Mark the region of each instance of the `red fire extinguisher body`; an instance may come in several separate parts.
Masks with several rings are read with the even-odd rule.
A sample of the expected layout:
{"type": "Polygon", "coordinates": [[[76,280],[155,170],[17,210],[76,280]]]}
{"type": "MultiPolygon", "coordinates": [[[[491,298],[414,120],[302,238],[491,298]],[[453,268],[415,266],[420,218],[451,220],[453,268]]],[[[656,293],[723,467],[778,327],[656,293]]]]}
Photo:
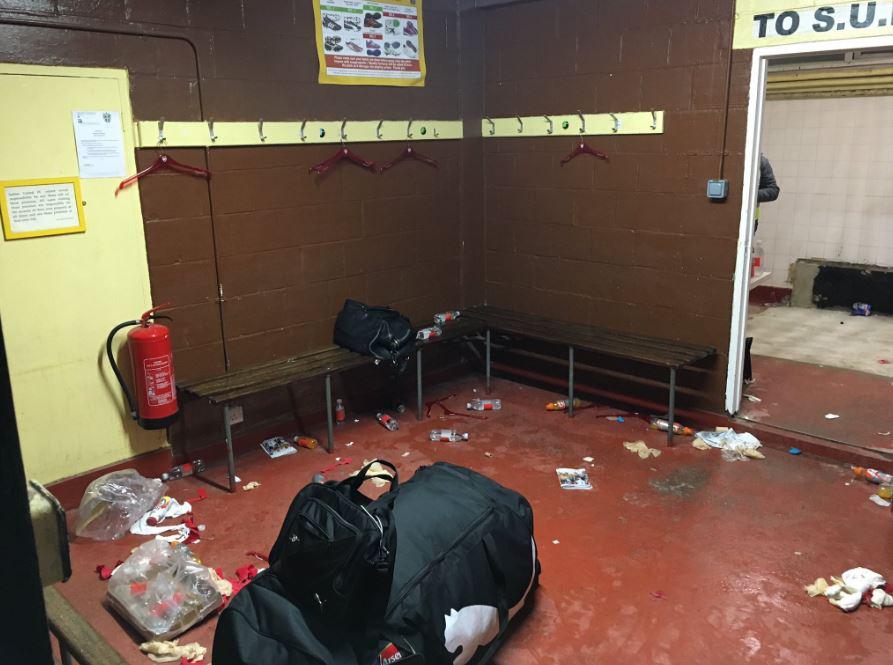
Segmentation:
{"type": "Polygon", "coordinates": [[[170,337],[168,327],[154,322],[130,329],[127,336],[137,399],[140,425],[144,427],[164,427],[178,413],[178,407],[170,337]]]}
{"type": "Polygon", "coordinates": [[[159,429],[167,427],[176,420],[179,410],[178,406],[170,336],[168,327],[155,322],[155,318],[167,318],[156,314],[157,307],[144,313],[141,319],[123,322],[114,327],[106,338],[106,353],[111,367],[127,400],[131,416],[144,429],[159,429]],[[116,363],[113,350],[113,340],[116,333],[125,328],[130,328],[127,337],[127,348],[131,361],[133,381],[133,392],[128,386],[116,363]]]}

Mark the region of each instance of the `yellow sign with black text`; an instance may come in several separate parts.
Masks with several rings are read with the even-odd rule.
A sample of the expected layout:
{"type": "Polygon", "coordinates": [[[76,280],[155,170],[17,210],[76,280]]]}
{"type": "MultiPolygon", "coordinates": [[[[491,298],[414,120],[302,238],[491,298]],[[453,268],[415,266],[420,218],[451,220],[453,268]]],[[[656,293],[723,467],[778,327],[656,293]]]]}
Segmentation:
{"type": "Polygon", "coordinates": [[[735,28],[733,46],[735,50],[783,44],[845,39],[886,35],[893,35],[893,1],[861,1],[837,3],[803,0],[738,0],[736,7],[735,28]]]}
{"type": "Polygon", "coordinates": [[[316,25],[317,52],[319,60],[319,83],[347,85],[424,86],[426,73],[423,34],[422,0],[389,0],[380,2],[372,0],[313,0],[316,25]]]}

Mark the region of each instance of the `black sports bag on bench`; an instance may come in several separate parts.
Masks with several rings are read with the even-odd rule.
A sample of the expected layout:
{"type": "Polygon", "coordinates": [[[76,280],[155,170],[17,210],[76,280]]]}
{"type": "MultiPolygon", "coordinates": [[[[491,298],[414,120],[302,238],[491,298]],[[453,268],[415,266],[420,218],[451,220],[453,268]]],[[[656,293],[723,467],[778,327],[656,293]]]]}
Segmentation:
{"type": "Polygon", "coordinates": [[[386,307],[372,307],[351,299],[347,299],[335,322],[334,333],[334,343],[355,352],[391,362],[402,368],[412,350],[414,335],[410,320],[393,309],[386,307]]]}
{"type": "MultiPolygon", "coordinates": [[[[352,610],[329,617],[315,597],[310,600],[301,582],[300,557],[284,557],[282,548],[271,551],[271,568],[258,576],[235,597],[219,619],[212,654],[215,665],[381,665],[393,663],[436,665],[482,665],[491,661],[504,638],[510,622],[521,609],[538,580],[539,572],[531,506],[522,496],[471,470],[441,462],[419,469],[411,480],[399,486],[395,477],[390,491],[374,501],[359,498],[355,484],[348,491],[369,514],[382,520],[384,534],[392,526],[397,538],[384,537],[391,554],[390,587],[385,591],[373,591],[378,574],[367,569],[360,580],[373,580],[371,587],[362,582],[342,588],[352,610]]],[[[294,519],[296,504],[307,488],[293,502],[278,542],[296,543],[314,530],[334,547],[345,524],[325,526],[326,521],[339,521],[331,514],[313,527],[314,517],[294,519]]],[[[304,569],[305,577],[314,579],[317,571],[304,569]]],[[[337,482],[325,485],[343,493],[337,482]]],[[[347,556],[337,561],[358,561],[347,556]]]]}

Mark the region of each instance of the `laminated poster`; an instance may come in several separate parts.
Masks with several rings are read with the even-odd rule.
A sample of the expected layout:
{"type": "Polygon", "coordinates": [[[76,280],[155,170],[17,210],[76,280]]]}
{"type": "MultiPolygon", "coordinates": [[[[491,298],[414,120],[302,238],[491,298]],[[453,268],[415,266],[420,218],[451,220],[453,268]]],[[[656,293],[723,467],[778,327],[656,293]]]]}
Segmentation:
{"type": "Polygon", "coordinates": [[[422,15],[422,0],[391,0],[387,2],[371,2],[360,0],[313,0],[316,24],[317,45],[320,67],[319,82],[327,84],[401,86],[424,86],[426,70],[424,55],[422,15]]]}

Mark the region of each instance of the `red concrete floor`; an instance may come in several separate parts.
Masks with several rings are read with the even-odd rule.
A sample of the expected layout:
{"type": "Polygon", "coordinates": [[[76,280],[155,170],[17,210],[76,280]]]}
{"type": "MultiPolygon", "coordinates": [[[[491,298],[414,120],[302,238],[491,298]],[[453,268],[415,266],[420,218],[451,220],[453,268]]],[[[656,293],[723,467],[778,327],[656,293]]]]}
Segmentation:
{"type": "Polygon", "coordinates": [[[755,382],[747,387],[745,392],[761,399],[759,403],[743,401],[739,417],[808,435],[893,454],[893,412],[890,407],[893,396],[893,383],[889,378],[851,370],[754,355],[752,360],[755,382]],[[838,419],[826,419],[825,415],[831,413],[839,415],[838,419]]]}
{"type": "MultiPolygon", "coordinates": [[[[582,410],[575,419],[542,411],[552,393],[499,380],[493,395],[503,398],[504,409],[483,422],[459,418],[418,422],[406,413],[398,433],[385,432],[367,413],[340,429],[337,455],[354,461],[329,477],[342,478],[365,458],[381,457],[395,461],[407,479],[417,467],[440,459],[469,466],[524,494],[533,505],[543,573],[531,612],[495,658],[499,665],[636,662],[665,664],[754,663],[888,663],[893,652],[893,611],[863,607],[849,616],[820,599],[807,598],[802,585],[861,564],[893,577],[893,514],[867,501],[872,486],[850,480],[847,468],[767,449],[765,461],[725,462],[717,451],[697,451],[682,437],[672,449],[665,448],[665,437],[634,417],[621,424],[597,417],[610,409],[582,410]],[[592,492],[560,490],[554,469],[559,466],[584,466],[583,456],[594,456],[592,492]],[[472,435],[469,443],[431,444],[426,440],[429,428],[453,423],[472,435]],[[623,449],[623,442],[639,438],[664,452],[659,458],[644,461],[623,449]]],[[[258,451],[237,460],[242,481],[260,480],[260,489],[229,495],[213,489],[207,501],[195,505],[195,517],[208,527],[194,551],[207,565],[223,567],[227,574],[251,560],[244,552],[270,548],[291,498],[317,470],[334,460],[322,451],[302,451],[294,456],[271,461],[258,451]]],[[[129,536],[116,543],[75,540],[71,546],[74,575],[60,590],[132,664],[149,662],[137,651],[137,639],[101,604],[106,585],[92,572],[98,563],[114,564],[143,539],[129,536]]],[[[458,411],[479,383],[470,379],[437,389],[439,394],[459,393],[450,403],[458,411]]],[[[211,647],[215,622],[212,618],[180,638],[211,647]]],[[[188,479],[170,484],[171,493],[179,499],[194,495],[201,482],[188,479]]]]}

